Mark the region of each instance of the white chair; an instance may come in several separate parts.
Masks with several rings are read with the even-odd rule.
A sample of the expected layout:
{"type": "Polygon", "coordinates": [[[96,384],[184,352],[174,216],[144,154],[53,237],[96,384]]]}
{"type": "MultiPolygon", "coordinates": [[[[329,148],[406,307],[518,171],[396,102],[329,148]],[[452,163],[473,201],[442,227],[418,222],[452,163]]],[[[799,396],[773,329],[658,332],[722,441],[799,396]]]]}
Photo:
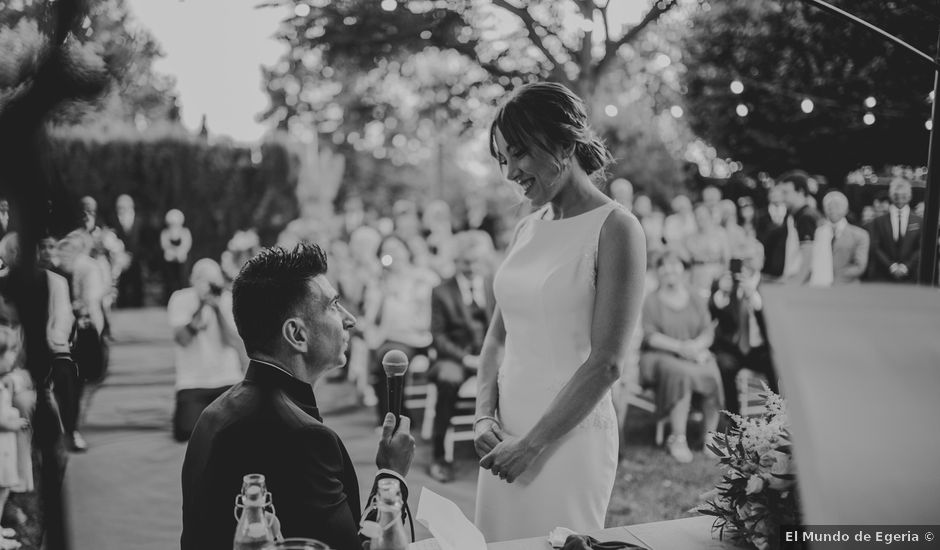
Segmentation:
{"type": "Polygon", "coordinates": [[[474,437],[475,403],[477,392],[477,377],[473,376],[464,382],[458,392],[458,398],[455,408],[455,412],[446,431],[444,436],[445,460],[451,463],[454,459],[454,453],[455,443],[461,441],[472,441],[474,437]]]}

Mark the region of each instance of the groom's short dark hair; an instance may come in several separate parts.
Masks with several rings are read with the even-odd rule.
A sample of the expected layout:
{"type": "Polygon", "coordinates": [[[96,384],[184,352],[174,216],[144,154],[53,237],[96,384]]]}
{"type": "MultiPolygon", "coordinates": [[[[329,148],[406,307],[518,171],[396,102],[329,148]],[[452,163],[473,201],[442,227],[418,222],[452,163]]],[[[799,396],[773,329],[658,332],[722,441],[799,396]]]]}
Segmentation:
{"type": "Polygon", "coordinates": [[[327,272],[327,256],[320,247],[314,244],[301,243],[291,250],[281,247],[266,248],[250,259],[242,268],[233,283],[233,310],[236,326],[248,353],[259,352],[272,353],[280,336],[281,326],[285,319],[297,312],[297,308],[304,303],[310,290],[309,283],[312,279],[327,272]]]}

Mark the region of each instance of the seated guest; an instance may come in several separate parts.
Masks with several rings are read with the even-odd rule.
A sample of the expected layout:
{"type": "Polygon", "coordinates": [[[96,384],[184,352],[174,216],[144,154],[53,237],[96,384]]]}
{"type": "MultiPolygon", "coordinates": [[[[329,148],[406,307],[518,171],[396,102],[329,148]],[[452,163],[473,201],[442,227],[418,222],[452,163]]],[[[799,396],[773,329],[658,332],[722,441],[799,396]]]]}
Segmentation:
{"type": "Polygon", "coordinates": [[[487,266],[493,253],[493,245],[488,233],[479,230],[459,233],[455,236],[456,274],[433,289],[431,302],[433,346],[437,353],[437,358],[428,375],[438,389],[432,439],[432,463],[429,471],[432,478],[440,482],[453,480],[453,467],[444,460],[444,436],[452,416],[461,385],[476,372],[484,336],[494,308],[492,285],[487,266]]]}
{"type": "Polygon", "coordinates": [[[371,373],[372,382],[377,400],[377,420],[380,425],[388,411],[386,377],[380,361],[390,349],[398,349],[410,357],[427,354],[433,340],[430,328],[431,320],[431,291],[441,280],[432,270],[414,264],[412,255],[406,243],[395,234],[385,237],[379,248],[379,258],[384,269],[378,279],[366,292],[364,310],[364,328],[367,345],[376,352],[371,373]]]}
{"type": "Polygon", "coordinates": [[[711,315],[716,322],[714,339],[711,349],[715,356],[721,374],[727,410],[737,413],[740,407],[735,382],[736,375],[741,369],[746,368],[763,375],[768,379],[768,383],[776,392],[776,378],[774,374],[762,308],[764,303],[757,289],[761,274],[745,263],[740,269],[726,272],[718,279],[708,304],[711,315]]]}
{"type": "Polygon", "coordinates": [[[722,271],[727,264],[731,256],[731,251],[727,232],[714,220],[712,212],[705,204],[700,204],[695,207],[694,212],[698,226],[698,230],[684,239],[680,252],[683,256],[683,260],[691,264],[691,287],[704,298],[707,298],[712,283],[722,271]]]}
{"type": "MultiPolygon", "coordinates": [[[[350,330],[355,326],[355,318],[340,304],[338,294],[326,278],[327,258],[319,246],[300,244],[292,252],[281,248],[265,249],[247,263],[233,283],[233,309],[237,327],[251,359],[245,378],[209,406],[199,419],[188,446],[182,470],[183,510],[182,550],[231,550],[237,522],[232,511],[246,474],[262,474],[273,498],[283,537],[311,537],[335,549],[362,548],[358,534],[361,515],[359,487],[354,465],[340,436],[323,423],[314,393],[315,382],[328,372],[343,365],[350,330]]],[[[396,432],[394,414],[386,416],[376,458],[377,480],[392,477],[402,482],[402,495],[407,503],[407,491],[403,479],[410,467],[414,450],[409,420],[403,417],[396,432]]]]}
{"type": "Polygon", "coordinates": [[[243,377],[242,346],[236,330],[232,309],[232,294],[225,287],[225,280],[220,266],[212,259],[201,259],[194,264],[190,279],[191,287],[177,291],[171,296],[167,309],[170,327],[174,331],[176,379],[176,403],[173,421],[173,435],[178,442],[188,440],[199,416],[207,406],[243,377]]]}
{"type": "Polygon", "coordinates": [[[656,265],[660,281],[659,288],[647,296],[643,307],[642,322],[644,334],[644,348],[640,360],[641,384],[655,387],[657,410],[660,415],[668,415],[672,432],[667,441],[667,449],[678,462],[690,462],[693,457],[686,440],[686,428],[693,393],[703,396],[704,429],[707,433],[716,429],[724,400],[720,371],[709,349],[713,338],[712,324],[705,301],[689,289],[684,282],[684,265],[677,255],[667,252],[657,260],[656,265]]]}
{"type": "Polygon", "coordinates": [[[886,213],[879,216],[873,221],[869,230],[871,242],[868,278],[874,281],[912,283],[916,281],[919,262],[922,219],[912,212],[909,204],[911,200],[911,184],[902,178],[896,178],[890,182],[889,191],[891,205],[886,213]]]}
{"type": "Polygon", "coordinates": [[[826,219],[817,229],[814,241],[812,272],[809,285],[826,287],[835,284],[845,284],[858,282],[867,268],[869,252],[869,233],[860,227],[849,224],[846,218],[849,206],[847,197],[839,191],[832,191],[823,197],[823,207],[826,219]]]}
{"type": "Polygon", "coordinates": [[[687,236],[695,234],[698,230],[698,227],[691,200],[685,195],[680,194],[673,198],[671,205],[673,213],[667,216],[664,221],[663,230],[663,237],[668,248],[674,250],[681,249],[687,236]]]}

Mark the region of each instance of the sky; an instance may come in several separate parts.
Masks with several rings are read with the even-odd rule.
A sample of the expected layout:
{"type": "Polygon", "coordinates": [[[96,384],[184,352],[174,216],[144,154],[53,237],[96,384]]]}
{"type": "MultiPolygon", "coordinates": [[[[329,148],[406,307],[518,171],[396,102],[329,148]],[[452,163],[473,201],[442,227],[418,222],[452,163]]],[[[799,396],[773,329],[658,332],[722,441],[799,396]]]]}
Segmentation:
{"type": "MultiPolygon", "coordinates": [[[[217,136],[227,136],[239,142],[251,143],[260,140],[268,128],[255,119],[267,107],[267,97],[262,87],[261,66],[274,64],[286,48],[273,38],[279,23],[287,14],[286,8],[255,9],[260,0],[126,0],[139,23],[150,30],[166,54],[155,65],[155,69],[176,78],[182,113],[182,122],[189,129],[196,130],[200,127],[202,116],[206,116],[210,134],[217,136]]],[[[648,0],[610,0],[610,24],[638,21],[648,6],[648,0]]]]}

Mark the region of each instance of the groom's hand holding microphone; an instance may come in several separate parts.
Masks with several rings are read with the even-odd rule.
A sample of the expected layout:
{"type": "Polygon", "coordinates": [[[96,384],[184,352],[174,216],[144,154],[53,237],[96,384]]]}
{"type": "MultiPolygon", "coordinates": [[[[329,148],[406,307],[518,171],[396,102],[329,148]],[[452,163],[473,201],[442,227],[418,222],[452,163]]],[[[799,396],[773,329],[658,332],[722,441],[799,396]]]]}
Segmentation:
{"type": "Polygon", "coordinates": [[[408,367],[408,358],[404,353],[398,350],[391,350],[383,356],[382,364],[387,376],[388,398],[390,412],[386,414],[383,425],[382,433],[376,458],[376,466],[381,469],[390,469],[404,476],[408,473],[413,458],[415,447],[415,441],[410,432],[410,418],[400,416],[404,387],[404,375],[408,367]]]}

